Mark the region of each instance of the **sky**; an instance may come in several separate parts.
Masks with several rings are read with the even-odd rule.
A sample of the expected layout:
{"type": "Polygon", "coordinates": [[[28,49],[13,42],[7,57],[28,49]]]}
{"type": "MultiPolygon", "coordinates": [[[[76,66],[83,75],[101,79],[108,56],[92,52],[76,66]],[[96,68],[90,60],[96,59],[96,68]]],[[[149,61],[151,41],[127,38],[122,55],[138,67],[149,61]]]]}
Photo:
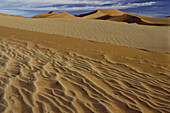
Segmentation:
{"type": "Polygon", "coordinates": [[[97,10],[98,9],[117,9],[123,11],[147,16],[158,17],[170,16],[170,2],[167,1],[169,0],[0,0],[0,13],[11,14],[16,15],[20,15],[24,16],[29,17],[39,14],[46,13],[51,12],[49,11],[61,12],[65,11],[74,15],[77,14],[81,14],[97,10]]]}

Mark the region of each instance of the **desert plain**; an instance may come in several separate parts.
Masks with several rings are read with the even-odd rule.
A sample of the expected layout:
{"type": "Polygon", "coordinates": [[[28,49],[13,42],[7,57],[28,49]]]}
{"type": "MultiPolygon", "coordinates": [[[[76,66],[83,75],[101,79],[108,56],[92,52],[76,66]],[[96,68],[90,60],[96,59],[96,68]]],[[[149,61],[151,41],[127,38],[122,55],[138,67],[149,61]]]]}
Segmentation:
{"type": "Polygon", "coordinates": [[[113,9],[101,9],[96,11],[80,15],[72,15],[66,12],[59,13],[55,12],[51,12],[47,14],[42,14],[31,17],[25,17],[13,15],[0,14],[0,113],[169,113],[170,111],[170,36],[169,17],[162,17],[156,18],[132,14],[113,9]]]}

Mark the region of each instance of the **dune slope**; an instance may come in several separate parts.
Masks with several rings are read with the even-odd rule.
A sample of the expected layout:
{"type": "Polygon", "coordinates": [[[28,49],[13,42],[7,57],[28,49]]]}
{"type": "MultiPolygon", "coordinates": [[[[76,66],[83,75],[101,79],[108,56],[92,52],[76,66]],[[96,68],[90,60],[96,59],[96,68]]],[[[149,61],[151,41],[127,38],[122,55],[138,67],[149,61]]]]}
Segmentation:
{"type": "Polygon", "coordinates": [[[93,12],[77,15],[76,16],[78,17],[90,19],[100,19],[105,20],[116,21],[120,22],[135,23],[142,25],[146,25],[163,26],[169,26],[170,24],[170,20],[169,18],[165,18],[151,17],[139,15],[134,14],[126,12],[120,11],[116,9],[101,9],[97,10],[93,12]],[[140,19],[141,22],[139,22],[139,19],[140,19]],[[136,22],[137,20],[138,22],[136,22]],[[129,22],[130,21],[132,22],[129,22]]]}
{"type": "Polygon", "coordinates": [[[39,32],[43,32],[53,34],[57,34],[66,36],[75,37],[87,40],[97,41],[116,44],[123,46],[132,47],[136,48],[153,50],[158,51],[166,52],[170,53],[170,36],[169,27],[140,26],[138,25],[126,24],[117,22],[109,21],[95,20],[87,19],[65,18],[59,18],[57,19],[53,18],[39,19],[23,18],[0,16],[0,26],[12,27],[15,28],[33,31],[39,32]]]}
{"type": "Polygon", "coordinates": [[[170,82],[169,84],[170,76],[170,67],[169,63],[170,55],[164,53],[117,46],[117,45],[95,42],[57,35],[28,31],[5,27],[0,27],[0,96],[0,112],[9,113],[11,112],[16,113],[45,113],[49,112],[54,113],[113,113],[166,113],[170,112],[170,82]]]}
{"type": "Polygon", "coordinates": [[[1,15],[6,16],[19,17],[23,17],[25,16],[17,15],[12,15],[1,13],[0,14],[1,15]]]}
{"type": "Polygon", "coordinates": [[[31,18],[73,18],[76,17],[66,12],[56,13],[58,12],[51,12],[53,13],[44,14],[36,15],[31,18]]]}
{"type": "MultiPolygon", "coordinates": [[[[141,19],[142,22],[137,23],[137,24],[143,25],[147,25],[162,26],[170,26],[170,18],[168,17],[152,17],[140,15],[130,13],[121,11],[116,9],[98,9],[98,10],[91,12],[83,14],[76,15],[72,15],[66,12],[63,12],[59,13],[55,12],[52,11],[47,14],[42,14],[36,15],[30,18],[73,18],[77,17],[85,19],[98,19],[114,21],[121,22],[125,22],[129,23],[130,22],[126,22],[129,20],[125,20],[125,14],[127,19],[127,16],[132,19],[130,23],[136,23],[136,19],[137,20],[140,19],[141,19]],[[135,19],[132,18],[137,18],[135,19]],[[123,20],[125,21],[122,21],[123,20]],[[135,21],[132,21],[133,20],[135,21]]],[[[24,16],[16,15],[11,15],[0,13],[0,15],[7,16],[18,17],[22,17],[24,16]]]]}
{"type": "Polygon", "coordinates": [[[57,15],[59,13],[55,12],[51,12],[53,13],[43,14],[41,14],[33,16],[32,18],[46,18],[53,15],[57,15]]]}
{"type": "Polygon", "coordinates": [[[136,16],[133,16],[128,14],[124,14],[120,16],[106,15],[95,19],[107,20],[120,22],[133,23],[134,23],[142,25],[158,26],[169,26],[169,24],[165,24],[159,23],[161,24],[156,23],[158,24],[148,21],[150,22],[145,22],[145,20],[143,20],[140,18],[136,16]]]}
{"type": "Polygon", "coordinates": [[[89,18],[93,19],[101,17],[107,15],[111,14],[115,16],[121,15],[126,13],[121,11],[120,11],[116,9],[98,9],[98,10],[88,13],[84,14],[76,15],[77,17],[88,18],[89,20],[89,18]]]}
{"type": "Polygon", "coordinates": [[[159,24],[168,24],[169,26],[170,22],[170,18],[162,17],[151,17],[138,15],[138,17],[146,21],[147,22],[159,24]]]}

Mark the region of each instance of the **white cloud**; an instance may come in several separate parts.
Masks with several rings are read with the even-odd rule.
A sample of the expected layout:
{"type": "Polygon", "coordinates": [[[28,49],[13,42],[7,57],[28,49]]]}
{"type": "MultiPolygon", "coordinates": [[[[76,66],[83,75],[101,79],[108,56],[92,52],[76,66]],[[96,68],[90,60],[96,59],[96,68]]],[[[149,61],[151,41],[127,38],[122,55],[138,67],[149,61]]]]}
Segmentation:
{"type": "Polygon", "coordinates": [[[142,3],[130,3],[127,5],[134,6],[150,6],[156,4],[158,2],[144,2],[142,3]]]}
{"type": "MultiPolygon", "coordinates": [[[[94,1],[90,0],[1,0],[1,5],[0,3],[1,8],[16,8],[20,7],[25,8],[33,8],[43,6],[47,6],[61,4],[86,4],[95,5],[93,6],[98,5],[110,4],[114,4],[118,5],[128,1],[124,0],[92,0],[94,1]]],[[[127,5],[126,3],[125,6],[146,6],[155,4],[157,2],[152,2],[136,3],[130,3],[130,1],[127,5]]],[[[136,1],[134,0],[128,0],[131,1],[136,1]]]]}
{"type": "MultiPolygon", "coordinates": [[[[84,10],[88,10],[103,9],[120,9],[133,8],[143,6],[149,6],[157,3],[155,2],[145,2],[143,3],[130,3],[126,4],[118,3],[108,6],[103,6],[93,4],[92,6],[85,5],[84,7],[75,6],[71,7],[62,6],[58,7],[48,6],[50,7],[38,7],[40,8],[34,7],[20,7],[15,9],[22,10],[38,10],[36,11],[45,10],[58,10],[69,11],[84,10]]],[[[84,0],[83,3],[87,3],[87,1],[85,2],[84,0]]],[[[111,2],[106,2],[109,3],[111,2]]],[[[96,3],[97,4],[97,0],[96,3]]]]}
{"type": "Polygon", "coordinates": [[[11,8],[13,6],[23,6],[21,5],[33,7],[38,6],[50,5],[63,4],[95,4],[93,5],[97,4],[100,5],[105,4],[114,3],[118,1],[121,1],[119,0],[115,0],[111,1],[107,0],[109,1],[105,0],[106,1],[100,0],[92,0],[94,1],[88,0],[1,0],[1,7],[3,3],[3,5],[6,5],[10,4],[11,8]]]}
{"type": "Polygon", "coordinates": [[[150,2],[142,2],[135,3],[136,0],[98,0],[0,0],[0,12],[10,14],[28,15],[28,12],[32,11],[33,13],[34,9],[36,11],[48,11],[52,10],[63,11],[73,11],[88,10],[105,9],[121,9],[134,8],[144,6],[151,6],[157,3],[157,2],[150,1],[150,2]],[[60,6],[55,7],[53,6],[58,4],[58,5],[63,4],[65,4],[60,6]],[[81,6],[78,6],[78,4],[81,4],[81,6]],[[107,4],[113,4],[111,5],[105,5],[107,4]],[[72,6],[69,6],[70,5],[72,6]],[[47,7],[44,7],[45,6],[47,7]]]}

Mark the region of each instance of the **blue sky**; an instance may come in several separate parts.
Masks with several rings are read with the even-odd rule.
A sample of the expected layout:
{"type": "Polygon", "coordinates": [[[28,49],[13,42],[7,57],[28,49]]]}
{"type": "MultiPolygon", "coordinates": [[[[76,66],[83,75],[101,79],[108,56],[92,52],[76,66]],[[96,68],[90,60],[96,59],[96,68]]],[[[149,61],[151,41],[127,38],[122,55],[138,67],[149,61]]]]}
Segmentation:
{"type": "Polygon", "coordinates": [[[170,16],[170,8],[167,6],[170,6],[170,3],[167,1],[169,0],[0,0],[0,13],[12,14],[17,15],[22,15],[28,17],[35,15],[44,13],[48,13],[49,11],[53,11],[60,12],[65,11],[72,14],[80,14],[90,12],[99,9],[118,9],[122,11],[138,14],[149,16],[156,17],[170,16]]]}

